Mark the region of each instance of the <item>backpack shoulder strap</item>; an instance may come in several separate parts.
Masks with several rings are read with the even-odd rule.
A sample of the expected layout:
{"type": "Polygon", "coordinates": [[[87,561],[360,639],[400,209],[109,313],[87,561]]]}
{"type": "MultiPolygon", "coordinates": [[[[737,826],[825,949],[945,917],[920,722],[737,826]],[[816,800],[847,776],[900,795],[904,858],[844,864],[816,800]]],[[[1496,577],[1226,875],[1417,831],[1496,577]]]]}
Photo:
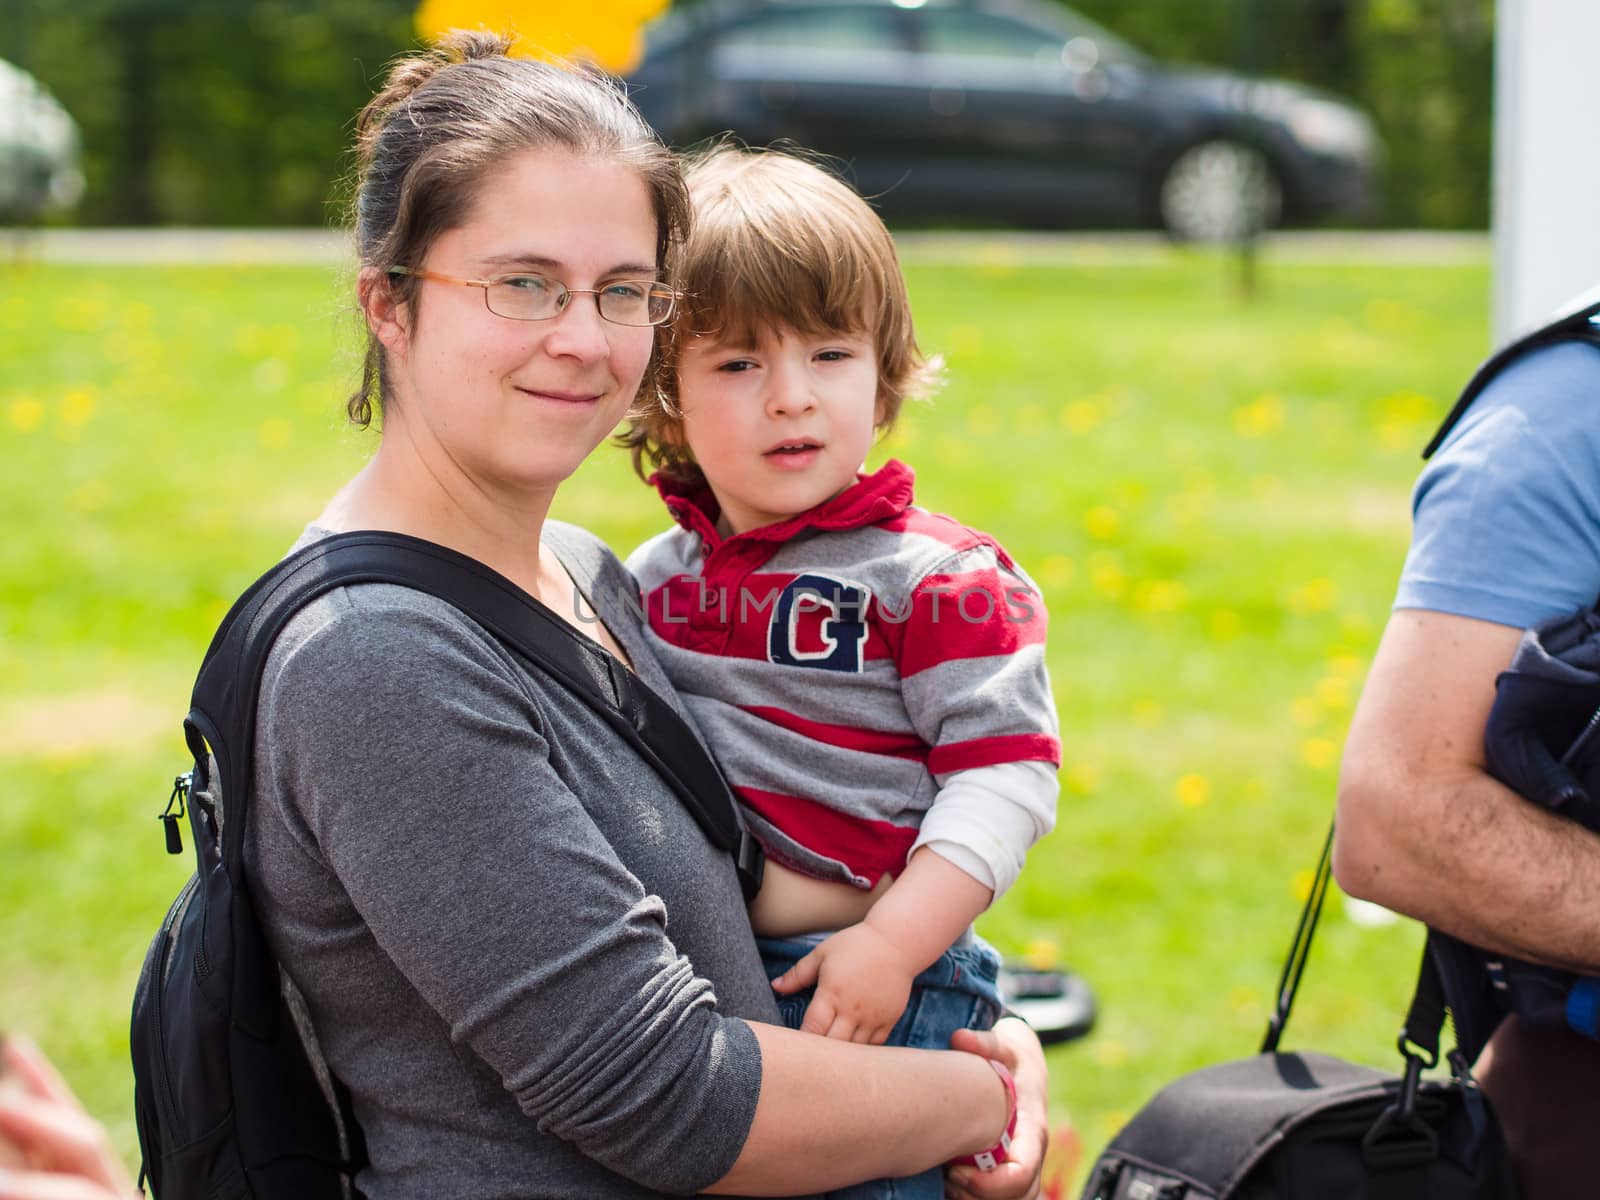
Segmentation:
{"type": "MultiPolygon", "coordinates": [[[[249,794],[259,682],[274,640],[296,611],[333,588],[363,582],[387,582],[427,592],[452,604],[595,711],[657,771],[716,846],[733,856],[747,898],[759,887],[762,865],[761,850],[739,819],[728,785],[700,741],[670,704],[625,668],[598,644],[585,639],[521,588],[481,563],[437,544],[395,533],[360,531],[327,537],[291,555],[268,572],[242,596],[224,620],[202,664],[185,727],[191,749],[201,762],[208,743],[225,771],[224,794],[234,803],[249,794]]],[[[241,871],[240,837],[223,839],[230,874],[241,871]]],[[[236,823],[241,815],[237,807],[228,816],[236,823]]]]}
{"type": "Polygon", "coordinates": [[[1600,347],[1600,333],[1593,321],[1600,313],[1600,287],[1571,301],[1551,320],[1530,332],[1521,335],[1497,351],[1480,366],[1460,395],[1456,403],[1421,454],[1425,460],[1433,455],[1470,406],[1500,372],[1523,354],[1540,347],[1568,340],[1586,341],[1600,347]]]}

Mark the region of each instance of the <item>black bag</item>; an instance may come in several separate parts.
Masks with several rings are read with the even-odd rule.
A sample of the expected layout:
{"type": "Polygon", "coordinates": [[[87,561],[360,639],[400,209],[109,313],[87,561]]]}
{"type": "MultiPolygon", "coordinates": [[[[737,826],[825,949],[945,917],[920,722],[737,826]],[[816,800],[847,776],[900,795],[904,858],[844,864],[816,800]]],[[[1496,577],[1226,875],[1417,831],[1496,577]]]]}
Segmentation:
{"type": "Polygon", "coordinates": [[[1282,1052],[1278,1048],[1304,967],[1330,877],[1331,829],[1279,985],[1278,1003],[1259,1056],[1202,1069],[1174,1081],[1143,1107],[1105,1150],[1091,1172],[1082,1200],[1515,1200],[1518,1194],[1505,1145],[1491,1109],[1457,1050],[1450,1055],[1453,1079],[1423,1079],[1422,1070],[1437,1065],[1445,1010],[1438,970],[1425,949],[1416,992],[1398,1043],[1406,1067],[1402,1077],[1321,1054],[1282,1052]]]}
{"type": "Polygon", "coordinates": [[[186,799],[198,868],[168,913],[147,955],[134,998],[131,1035],[137,1125],[145,1176],[158,1200],[230,1200],[235,1197],[287,1197],[326,1200],[347,1195],[367,1155],[344,1090],[326,1069],[296,995],[270,951],[254,913],[241,847],[252,792],[255,715],[261,674],[274,639],[299,608],[332,588],[360,582],[389,582],[429,592],[450,602],[601,715],[655,768],[717,846],[733,856],[747,897],[760,885],[760,849],[741,824],[726,784],[705,749],[672,707],[618,662],[508,580],[474,560],[429,542],[391,533],[359,532],[332,536],[294,553],[258,580],[236,603],[219,628],[203,661],[184,728],[195,767],[178,781],[164,819],[169,853],[181,853],[178,825],[186,799]]]}

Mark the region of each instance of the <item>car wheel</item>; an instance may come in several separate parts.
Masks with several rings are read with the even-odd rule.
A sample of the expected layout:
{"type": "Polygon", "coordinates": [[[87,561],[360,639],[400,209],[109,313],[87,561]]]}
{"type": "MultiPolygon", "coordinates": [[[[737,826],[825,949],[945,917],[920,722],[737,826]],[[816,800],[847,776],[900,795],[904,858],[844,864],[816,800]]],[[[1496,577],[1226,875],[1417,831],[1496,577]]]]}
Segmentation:
{"type": "Polygon", "coordinates": [[[1274,225],[1282,211],[1282,188],[1272,164],[1260,150],[1230,139],[1215,139],[1196,144],[1181,152],[1168,166],[1159,187],[1157,208],[1162,224],[1172,236],[1182,241],[1207,242],[1234,241],[1274,225]]]}

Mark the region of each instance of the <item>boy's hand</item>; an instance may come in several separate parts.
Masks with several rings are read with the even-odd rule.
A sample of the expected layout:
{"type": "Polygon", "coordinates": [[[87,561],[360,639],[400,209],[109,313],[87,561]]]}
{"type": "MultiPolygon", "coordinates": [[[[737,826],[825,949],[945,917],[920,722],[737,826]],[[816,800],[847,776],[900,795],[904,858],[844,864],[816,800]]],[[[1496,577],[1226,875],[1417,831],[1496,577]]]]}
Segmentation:
{"type": "Polygon", "coordinates": [[[816,990],[802,1024],[802,1030],[840,1040],[882,1045],[907,1005],[911,986],[918,969],[887,936],[863,922],[834,933],[772,983],[775,990],[786,995],[815,985],[816,990]]]}

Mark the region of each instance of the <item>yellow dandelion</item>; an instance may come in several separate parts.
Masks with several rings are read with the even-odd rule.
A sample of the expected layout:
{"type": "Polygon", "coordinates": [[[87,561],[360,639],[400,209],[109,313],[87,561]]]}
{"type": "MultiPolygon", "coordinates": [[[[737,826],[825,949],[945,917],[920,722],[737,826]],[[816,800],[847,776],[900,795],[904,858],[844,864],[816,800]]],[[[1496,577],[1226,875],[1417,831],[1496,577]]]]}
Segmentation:
{"type": "Polygon", "coordinates": [[[76,389],[68,392],[63,396],[59,412],[60,419],[64,425],[75,428],[85,425],[93,416],[96,405],[96,398],[93,392],[87,389],[76,389]]]}
{"type": "Polygon", "coordinates": [[[1390,420],[1379,422],[1377,429],[1380,446],[1386,451],[1393,452],[1415,449],[1418,441],[1418,428],[1415,424],[1390,420]]]}
{"type": "Polygon", "coordinates": [[[1330,675],[1318,681],[1315,690],[1318,701],[1330,711],[1342,711],[1348,708],[1351,702],[1351,693],[1350,680],[1343,676],[1330,675]]]}
{"type": "Polygon", "coordinates": [[[1015,274],[1022,261],[1020,249],[1005,241],[996,240],[982,245],[976,256],[977,266],[981,273],[992,278],[1004,278],[1015,274]]]}
{"type": "Polygon", "coordinates": [[[271,347],[271,339],[269,331],[264,327],[252,324],[245,324],[235,334],[233,340],[234,349],[241,356],[254,359],[267,354],[271,347]]]}
{"type": "Polygon", "coordinates": [[[1207,618],[1207,632],[1214,641],[1231,641],[1240,636],[1243,631],[1243,619],[1237,611],[1227,608],[1219,608],[1212,611],[1207,618]]]}
{"type": "Polygon", "coordinates": [[[1314,726],[1322,720],[1322,708],[1313,697],[1305,696],[1294,698],[1290,705],[1290,715],[1295,724],[1307,728],[1314,726]]]}
{"type": "Polygon", "coordinates": [[[273,450],[283,449],[290,444],[293,434],[293,427],[288,421],[280,417],[271,417],[262,422],[257,431],[259,440],[264,447],[273,450]]]}
{"type": "Polygon", "coordinates": [[[1125,1045],[1120,1041],[1109,1037],[1098,1039],[1094,1042],[1094,1057],[1098,1065],[1107,1068],[1116,1068],[1126,1065],[1130,1057],[1125,1045]]]}
{"type": "Polygon", "coordinates": [[[1327,660],[1327,668],[1330,674],[1346,679],[1351,679],[1360,674],[1363,668],[1363,660],[1358,656],[1347,653],[1336,653],[1329,656],[1327,660]]]}
{"type": "Polygon", "coordinates": [[[1080,435],[1089,433],[1102,423],[1104,415],[1100,406],[1092,400],[1079,400],[1066,404],[1061,411],[1061,424],[1068,433],[1080,435]]]}
{"type": "Polygon", "coordinates": [[[1123,595],[1127,587],[1127,576],[1119,562],[1112,556],[1102,553],[1094,556],[1090,564],[1090,579],[1091,585],[1096,593],[1106,599],[1115,600],[1123,595]]]}
{"type": "Polygon", "coordinates": [[[1301,748],[1301,759],[1304,764],[1316,770],[1329,770],[1337,764],[1339,751],[1337,744],[1332,739],[1322,738],[1311,738],[1303,742],[1301,748]]]}
{"type": "Polygon", "coordinates": [[[1314,882],[1314,873],[1309,869],[1302,868],[1294,873],[1290,881],[1290,887],[1291,893],[1297,902],[1303,903],[1309,898],[1314,882]]]}
{"type": "Polygon", "coordinates": [[[1101,1114],[1099,1118],[1099,1124],[1102,1140],[1109,1140],[1117,1134],[1131,1119],[1131,1114],[1125,1109],[1112,1109],[1101,1114]]]}
{"type": "Polygon", "coordinates": [[[1136,701],[1131,710],[1131,718],[1136,725],[1147,729],[1154,728],[1160,724],[1164,718],[1164,708],[1159,702],[1151,698],[1146,697],[1136,701]]]}
{"type": "Polygon", "coordinates": [[[1402,390],[1386,396],[1379,402],[1378,415],[1380,422],[1415,425],[1434,422],[1437,418],[1438,406],[1431,397],[1414,391],[1402,390]]]}
{"type": "Polygon", "coordinates": [[[1033,969],[1042,971],[1054,969],[1060,958],[1059,942],[1051,938],[1035,938],[1028,943],[1023,951],[1022,958],[1026,965],[1033,969]]]}
{"type": "Polygon", "coordinates": [[[1180,611],[1187,603],[1187,589],[1180,580],[1146,580],[1138,584],[1134,591],[1133,605],[1137,610],[1152,613],[1170,613],[1180,611]]]}
{"type": "Polygon", "coordinates": [[[963,355],[979,352],[985,347],[985,336],[983,330],[978,326],[969,324],[954,326],[948,333],[948,342],[951,353],[963,355]]]}
{"type": "Polygon", "coordinates": [[[1084,527],[1089,536],[1097,540],[1108,540],[1116,536],[1120,525],[1120,517],[1117,511],[1109,506],[1100,505],[1090,508],[1085,514],[1083,520],[1084,527]]]}
{"type": "Polygon", "coordinates": [[[1334,606],[1336,599],[1336,588],[1330,579],[1320,578],[1311,581],[1294,590],[1288,598],[1287,606],[1294,615],[1309,615],[1328,611],[1334,606]]]}
{"type": "Polygon", "coordinates": [[[42,422],[45,410],[43,404],[35,398],[26,396],[13,399],[7,407],[7,415],[10,425],[19,432],[28,433],[37,429],[42,422]]]}
{"type": "Polygon", "coordinates": [[[1267,393],[1235,410],[1233,419],[1236,432],[1241,436],[1254,438],[1266,436],[1282,426],[1284,419],[1284,406],[1280,397],[1272,393],[1267,393]]]}
{"type": "Polygon", "coordinates": [[[1199,774],[1191,773],[1183,775],[1177,782],[1175,790],[1178,801],[1185,807],[1197,807],[1206,804],[1211,796],[1212,786],[1208,778],[1199,774]]]}
{"type": "Polygon", "coordinates": [[[1101,778],[1101,768],[1096,764],[1085,762],[1070,764],[1062,773],[1065,785],[1073,794],[1087,796],[1098,790],[1101,778]]]}

